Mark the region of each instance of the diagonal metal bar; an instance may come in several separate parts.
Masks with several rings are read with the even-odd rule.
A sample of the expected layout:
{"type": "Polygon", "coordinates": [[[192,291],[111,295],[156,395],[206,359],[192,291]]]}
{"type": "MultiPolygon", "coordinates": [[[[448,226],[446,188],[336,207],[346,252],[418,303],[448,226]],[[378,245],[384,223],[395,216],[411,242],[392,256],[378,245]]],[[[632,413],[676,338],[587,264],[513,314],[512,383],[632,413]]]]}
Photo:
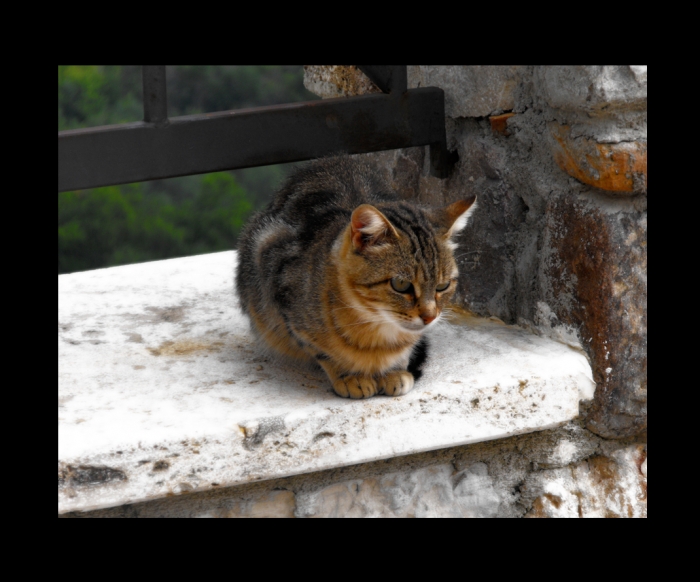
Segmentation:
{"type": "MultiPolygon", "coordinates": [[[[433,144],[445,144],[444,95],[440,88],[419,88],[397,95],[375,94],[286,105],[171,118],[163,127],[144,122],[59,132],[59,191],[72,190],[304,160],[337,153],[355,154],[433,144]]],[[[437,175],[446,170],[436,166],[437,175]]]]}
{"type": "Polygon", "coordinates": [[[143,65],[142,69],[143,83],[143,93],[144,121],[161,126],[167,124],[167,102],[166,79],[166,70],[165,66],[143,65]]]}
{"type": "Polygon", "coordinates": [[[403,65],[395,66],[365,65],[356,65],[385,93],[404,93],[407,89],[407,66],[403,65]]]}

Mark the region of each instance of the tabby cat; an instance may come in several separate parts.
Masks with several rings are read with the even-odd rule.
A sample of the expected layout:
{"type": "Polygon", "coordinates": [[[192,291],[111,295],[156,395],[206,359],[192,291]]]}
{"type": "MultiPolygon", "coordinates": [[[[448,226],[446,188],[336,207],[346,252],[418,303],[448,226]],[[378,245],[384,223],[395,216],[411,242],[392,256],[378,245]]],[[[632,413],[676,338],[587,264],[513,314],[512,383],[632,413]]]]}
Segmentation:
{"type": "Polygon", "coordinates": [[[242,307],[260,338],[275,352],[304,362],[316,362],[324,369],[337,395],[358,399],[381,394],[397,396],[411,391],[421,355],[421,334],[436,323],[456,289],[458,271],[453,255],[453,236],[465,226],[474,206],[474,196],[439,209],[426,209],[399,199],[381,178],[379,172],[365,162],[347,156],[316,160],[291,175],[268,207],[253,217],[240,237],[236,284],[242,307]]]}

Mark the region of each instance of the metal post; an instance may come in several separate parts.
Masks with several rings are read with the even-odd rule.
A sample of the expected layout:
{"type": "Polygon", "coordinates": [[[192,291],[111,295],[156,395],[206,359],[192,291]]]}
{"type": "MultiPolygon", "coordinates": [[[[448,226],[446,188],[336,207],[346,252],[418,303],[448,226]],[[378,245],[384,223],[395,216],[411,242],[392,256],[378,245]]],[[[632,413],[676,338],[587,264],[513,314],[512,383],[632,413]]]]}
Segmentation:
{"type": "Polygon", "coordinates": [[[144,121],[148,123],[154,123],[158,128],[168,124],[167,105],[166,78],[166,66],[143,65],[142,69],[143,77],[143,93],[144,121]]]}

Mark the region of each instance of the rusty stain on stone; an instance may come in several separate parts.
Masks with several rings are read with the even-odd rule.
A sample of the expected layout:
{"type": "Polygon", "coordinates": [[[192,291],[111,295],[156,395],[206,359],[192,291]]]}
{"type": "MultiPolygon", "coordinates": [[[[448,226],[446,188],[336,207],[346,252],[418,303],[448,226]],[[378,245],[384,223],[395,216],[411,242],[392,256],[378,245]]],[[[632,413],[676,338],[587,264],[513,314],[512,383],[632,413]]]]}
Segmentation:
{"type": "Polygon", "coordinates": [[[554,298],[573,296],[569,307],[553,298],[552,305],[558,304],[557,315],[563,323],[578,329],[591,361],[597,387],[594,400],[586,419],[586,427],[605,438],[617,438],[634,435],[646,430],[647,376],[647,337],[646,244],[646,229],[635,214],[623,213],[608,215],[595,208],[589,208],[567,197],[551,203],[548,209],[549,245],[558,259],[549,261],[547,272],[554,298]],[[621,294],[615,293],[615,289],[625,289],[621,294]],[[629,240],[635,241],[630,246],[625,243],[629,240]]]}
{"type": "Polygon", "coordinates": [[[584,137],[572,138],[569,126],[552,122],[549,127],[553,137],[554,157],[561,169],[581,182],[608,192],[612,192],[622,195],[630,195],[647,192],[647,142],[598,143],[592,139],[584,137]]]}
{"type": "Polygon", "coordinates": [[[546,498],[553,504],[555,508],[559,509],[561,505],[562,501],[561,497],[549,493],[545,493],[544,496],[546,498]]]}
{"type": "Polygon", "coordinates": [[[587,461],[594,484],[600,487],[606,496],[610,497],[615,493],[619,477],[615,462],[607,456],[597,455],[589,458],[587,461]]]}
{"type": "Polygon", "coordinates": [[[517,114],[510,112],[499,115],[490,116],[489,120],[491,128],[494,133],[506,136],[510,135],[510,132],[508,128],[507,120],[517,114]]]}
{"type": "MultiPolygon", "coordinates": [[[[535,499],[533,503],[530,512],[524,516],[527,518],[546,518],[551,517],[545,506],[545,499],[551,503],[550,498],[555,497],[550,494],[546,494],[542,496],[535,499]]],[[[558,508],[561,503],[561,498],[556,497],[558,501],[556,507],[558,508]]]]}

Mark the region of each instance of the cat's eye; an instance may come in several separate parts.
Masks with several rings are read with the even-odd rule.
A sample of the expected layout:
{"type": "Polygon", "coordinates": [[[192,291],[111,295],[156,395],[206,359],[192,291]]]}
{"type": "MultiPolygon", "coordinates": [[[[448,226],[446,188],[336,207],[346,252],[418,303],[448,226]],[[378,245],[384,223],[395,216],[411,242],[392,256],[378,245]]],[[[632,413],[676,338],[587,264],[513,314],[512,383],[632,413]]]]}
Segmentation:
{"type": "Polygon", "coordinates": [[[411,281],[402,277],[398,276],[391,279],[391,285],[394,290],[400,293],[405,293],[409,291],[412,286],[411,281]]]}
{"type": "Polygon", "coordinates": [[[449,280],[448,282],[438,285],[437,284],[436,290],[437,292],[441,292],[446,290],[449,286],[451,282],[449,280]]]}

